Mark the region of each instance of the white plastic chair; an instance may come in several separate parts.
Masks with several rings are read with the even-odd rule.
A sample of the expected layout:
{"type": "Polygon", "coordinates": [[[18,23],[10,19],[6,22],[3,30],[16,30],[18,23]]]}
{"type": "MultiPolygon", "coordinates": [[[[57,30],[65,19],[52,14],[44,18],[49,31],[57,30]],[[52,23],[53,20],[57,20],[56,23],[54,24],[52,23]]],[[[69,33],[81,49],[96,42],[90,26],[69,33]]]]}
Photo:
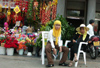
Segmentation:
{"type": "MultiPolygon", "coordinates": [[[[68,43],[72,41],[69,40],[66,40],[65,45],[66,48],[68,44],[68,43]]],[[[70,47],[69,49],[69,58],[70,56],[70,47]]]]}
{"type": "MultiPolygon", "coordinates": [[[[45,63],[45,39],[49,39],[48,38],[49,31],[42,31],[42,52],[41,57],[43,66],[45,63]]],[[[62,53],[60,53],[60,60],[62,57],[62,53]]],[[[54,60],[56,60],[56,57],[54,57],[54,60]]],[[[62,41],[61,42],[62,44],[62,41]]]]}
{"type": "MultiPolygon", "coordinates": [[[[85,66],[86,64],[86,52],[85,52],[82,50],[81,49],[82,45],[85,44],[87,45],[89,43],[85,42],[80,42],[77,55],[77,60],[79,60],[80,53],[83,53],[84,61],[85,66]]],[[[66,47],[68,43],[72,41],[66,40],[65,45],[66,47]]],[[[75,62],[75,67],[77,67],[78,63],[79,62],[75,62]]],[[[70,48],[68,49],[70,50],[70,48]]],[[[69,52],[70,52],[71,51],[69,51],[69,52]]]]}
{"type": "MultiPolygon", "coordinates": [[[[84,61],[85,66],[86,64],[86,51],[85,53],[82,49],[81,51],[81,48],[83,44],[87,45],[89,43],[85,42],[80,42],[78,50],[77,59],[78,61],[79,59],[80,53],[83,53],[84,61]]],[[[78,63],[79,62],[75,62],[75,67],[77,67],[78,63]]]]}

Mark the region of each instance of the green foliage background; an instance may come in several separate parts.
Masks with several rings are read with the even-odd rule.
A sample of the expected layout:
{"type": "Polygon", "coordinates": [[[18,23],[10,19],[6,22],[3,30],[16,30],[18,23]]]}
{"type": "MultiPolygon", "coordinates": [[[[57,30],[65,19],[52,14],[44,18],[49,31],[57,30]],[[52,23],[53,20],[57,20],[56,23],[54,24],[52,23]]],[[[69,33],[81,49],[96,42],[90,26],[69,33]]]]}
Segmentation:
{"type": "MultiPolygon", "coordinates": [[[[56,20],[60,20],[62,24],[61,28],[62,30],[62,34],[61,32],[62,36],[61,34],[63,42],[65,43],[66,40],[71,40],[73,36],[73,35],[75,32],[75,28],[69,25],[66,19],[61,16],[57,16],[55,20],[52,20],[48,22],[45,26],[41,26],[40,31],[50,31],[53,27],[54,21],[56,20]]],[[[36,46],[40,46],[41,48],[42,42],[41,43],[42,35],[40,35],[36,42],[36,46]]]]}

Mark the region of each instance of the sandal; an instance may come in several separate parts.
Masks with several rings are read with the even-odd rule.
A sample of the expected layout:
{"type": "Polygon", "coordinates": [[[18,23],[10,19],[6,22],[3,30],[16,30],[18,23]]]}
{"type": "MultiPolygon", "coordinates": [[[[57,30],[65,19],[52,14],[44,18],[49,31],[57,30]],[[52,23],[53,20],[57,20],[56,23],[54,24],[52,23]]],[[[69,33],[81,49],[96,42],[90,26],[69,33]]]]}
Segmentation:
{"type": "Polygon", "coordinates": [[[68,64],[64,63],[59,63],[59,66],[68,66],[68,64]]]}
{"type": "Polygon", "coordinates": [[[53,64],[50,64],[46,65],[46,67],[53,67],[55,65],[53,64]]]}
{"type": "Polygon", "coordinates": [[[69,63],[69,65],[67,66],[72,67],[73,63],[69,63]]]}

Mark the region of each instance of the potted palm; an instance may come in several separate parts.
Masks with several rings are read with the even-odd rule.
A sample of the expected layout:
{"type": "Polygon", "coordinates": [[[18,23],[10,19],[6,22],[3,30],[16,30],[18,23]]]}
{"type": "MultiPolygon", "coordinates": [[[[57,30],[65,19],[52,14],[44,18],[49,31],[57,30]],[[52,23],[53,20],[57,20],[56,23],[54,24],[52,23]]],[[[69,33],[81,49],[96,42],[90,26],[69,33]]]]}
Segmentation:
{"type": "Polygon", "coordinates": [[[16,37],[7,37],[6,42],[4,46],[6,49],[7,47],[7,55],[12,56],[14,53],[14,48],[17,48],[18,46],[18,41],[14,38],[16,37]]]}

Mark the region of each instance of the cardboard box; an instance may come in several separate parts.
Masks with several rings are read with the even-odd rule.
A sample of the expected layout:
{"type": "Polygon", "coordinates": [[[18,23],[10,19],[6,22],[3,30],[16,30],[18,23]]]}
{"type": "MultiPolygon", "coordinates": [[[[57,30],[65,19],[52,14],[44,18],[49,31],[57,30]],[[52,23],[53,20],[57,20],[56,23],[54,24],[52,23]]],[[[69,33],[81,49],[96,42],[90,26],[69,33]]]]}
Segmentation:
{"type": "Polygon", "coordinates": [[[4,47],[5,43],[1,43],[1,47],[4,47]]]}

